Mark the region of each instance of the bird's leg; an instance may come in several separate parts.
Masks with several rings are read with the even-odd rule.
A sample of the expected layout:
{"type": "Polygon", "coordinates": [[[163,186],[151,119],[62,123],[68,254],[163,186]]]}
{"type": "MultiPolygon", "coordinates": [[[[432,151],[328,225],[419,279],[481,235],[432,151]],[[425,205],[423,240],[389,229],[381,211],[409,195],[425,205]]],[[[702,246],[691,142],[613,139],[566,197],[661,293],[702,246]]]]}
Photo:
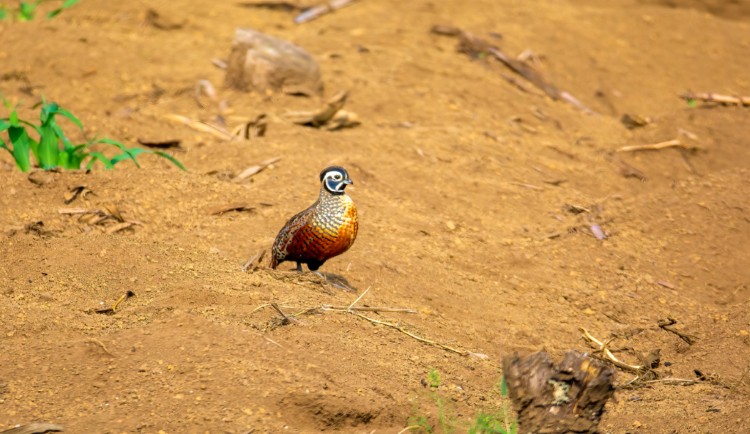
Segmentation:
{"type": "Polygon", "coordinates": [[[296,271],[302,273],[303,271],[302,267],[302,263],[301,262],[297,262],[297,266],[296,271]]]}

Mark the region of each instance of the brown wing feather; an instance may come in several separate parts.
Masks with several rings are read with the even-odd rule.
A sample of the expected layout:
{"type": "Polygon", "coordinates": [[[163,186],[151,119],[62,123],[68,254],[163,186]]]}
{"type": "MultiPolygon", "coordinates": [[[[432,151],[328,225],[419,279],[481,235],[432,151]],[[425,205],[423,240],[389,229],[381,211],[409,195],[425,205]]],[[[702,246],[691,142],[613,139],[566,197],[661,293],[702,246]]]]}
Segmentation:
{"type": "Polygon", "coordinates": [[[308,208],[293,216],[284,226],[277,235],[272,248],[272,258],[271,267],[274,269],[282,262],[286,260],[289,255],[289,247],[294,244],[294,240],[299,231],[306,226],[317,205],[317,202],[308,208]]]}

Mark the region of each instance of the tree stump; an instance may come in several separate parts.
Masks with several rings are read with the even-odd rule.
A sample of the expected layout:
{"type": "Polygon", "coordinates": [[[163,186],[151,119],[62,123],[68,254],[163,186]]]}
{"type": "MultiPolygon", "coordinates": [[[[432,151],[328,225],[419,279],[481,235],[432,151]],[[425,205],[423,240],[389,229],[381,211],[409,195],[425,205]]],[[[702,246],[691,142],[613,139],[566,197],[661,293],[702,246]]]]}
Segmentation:
{"type": "Polygon", "coordinates": [[[523,433],[597,433],[606,402],[614,393],[614,369],[575,351],[568,351],[559,365],[553,363],[546,352],[538,352],[523,358],[515,355],[503,358],[503,370],[510,397],[518,411],[519,431],[523,433]]]}

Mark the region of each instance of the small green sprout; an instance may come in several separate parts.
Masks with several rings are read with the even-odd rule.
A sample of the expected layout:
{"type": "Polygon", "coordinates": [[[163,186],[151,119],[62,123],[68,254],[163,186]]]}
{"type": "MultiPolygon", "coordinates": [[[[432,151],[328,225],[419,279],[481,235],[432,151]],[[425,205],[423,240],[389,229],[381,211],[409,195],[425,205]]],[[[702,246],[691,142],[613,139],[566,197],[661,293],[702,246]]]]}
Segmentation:
{"type": "Polygon", "coordinates": [[[168,160],[184,171],[184,166],[176,159],[170,155],[160,151],[153,151],[135,147],[129,148],[115,140],[104,138],[90,140],[81,144],[72,144],[57,121],[57,115],[66,118],[83,131],[82,122],[70,112],[56,104],[42,100],[39,123],[38,124],[19,118],[16,107],[11,108],[8,102],[4,101],[6,106],[11,112],[7,118],[0,118],[0,149],[5,149],[11,154],[18,168],[23,172],[28,172],[32,167],[31,154],[40,169],[49,170],[56,169],[77,170],[84,166],[88,170],[92,169],[96,162],[102,163],[106,169],[112,169],[119,162],[129,159],[140,168],[136,157],[144,153],[155,154],[168,160]],[[100,152],[91,150],[92,145],[103,144],[118,148],[121,152],[110,159],[100,152]],[[3,132],[7,133],[8,143],[2,137],[3,132]]]}

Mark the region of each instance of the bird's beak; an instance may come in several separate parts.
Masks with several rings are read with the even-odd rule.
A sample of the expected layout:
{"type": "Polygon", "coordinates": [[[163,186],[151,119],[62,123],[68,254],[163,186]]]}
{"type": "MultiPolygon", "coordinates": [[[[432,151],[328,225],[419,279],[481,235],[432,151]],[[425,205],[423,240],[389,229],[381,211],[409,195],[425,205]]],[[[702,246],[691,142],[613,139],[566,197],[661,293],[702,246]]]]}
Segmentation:
{"type": "Polygon", "coordinates": [[[347,179],[343,181],[345,183],[343,184],[349,185],[353,184],[353,181],[351,179],[347,179]]]}

